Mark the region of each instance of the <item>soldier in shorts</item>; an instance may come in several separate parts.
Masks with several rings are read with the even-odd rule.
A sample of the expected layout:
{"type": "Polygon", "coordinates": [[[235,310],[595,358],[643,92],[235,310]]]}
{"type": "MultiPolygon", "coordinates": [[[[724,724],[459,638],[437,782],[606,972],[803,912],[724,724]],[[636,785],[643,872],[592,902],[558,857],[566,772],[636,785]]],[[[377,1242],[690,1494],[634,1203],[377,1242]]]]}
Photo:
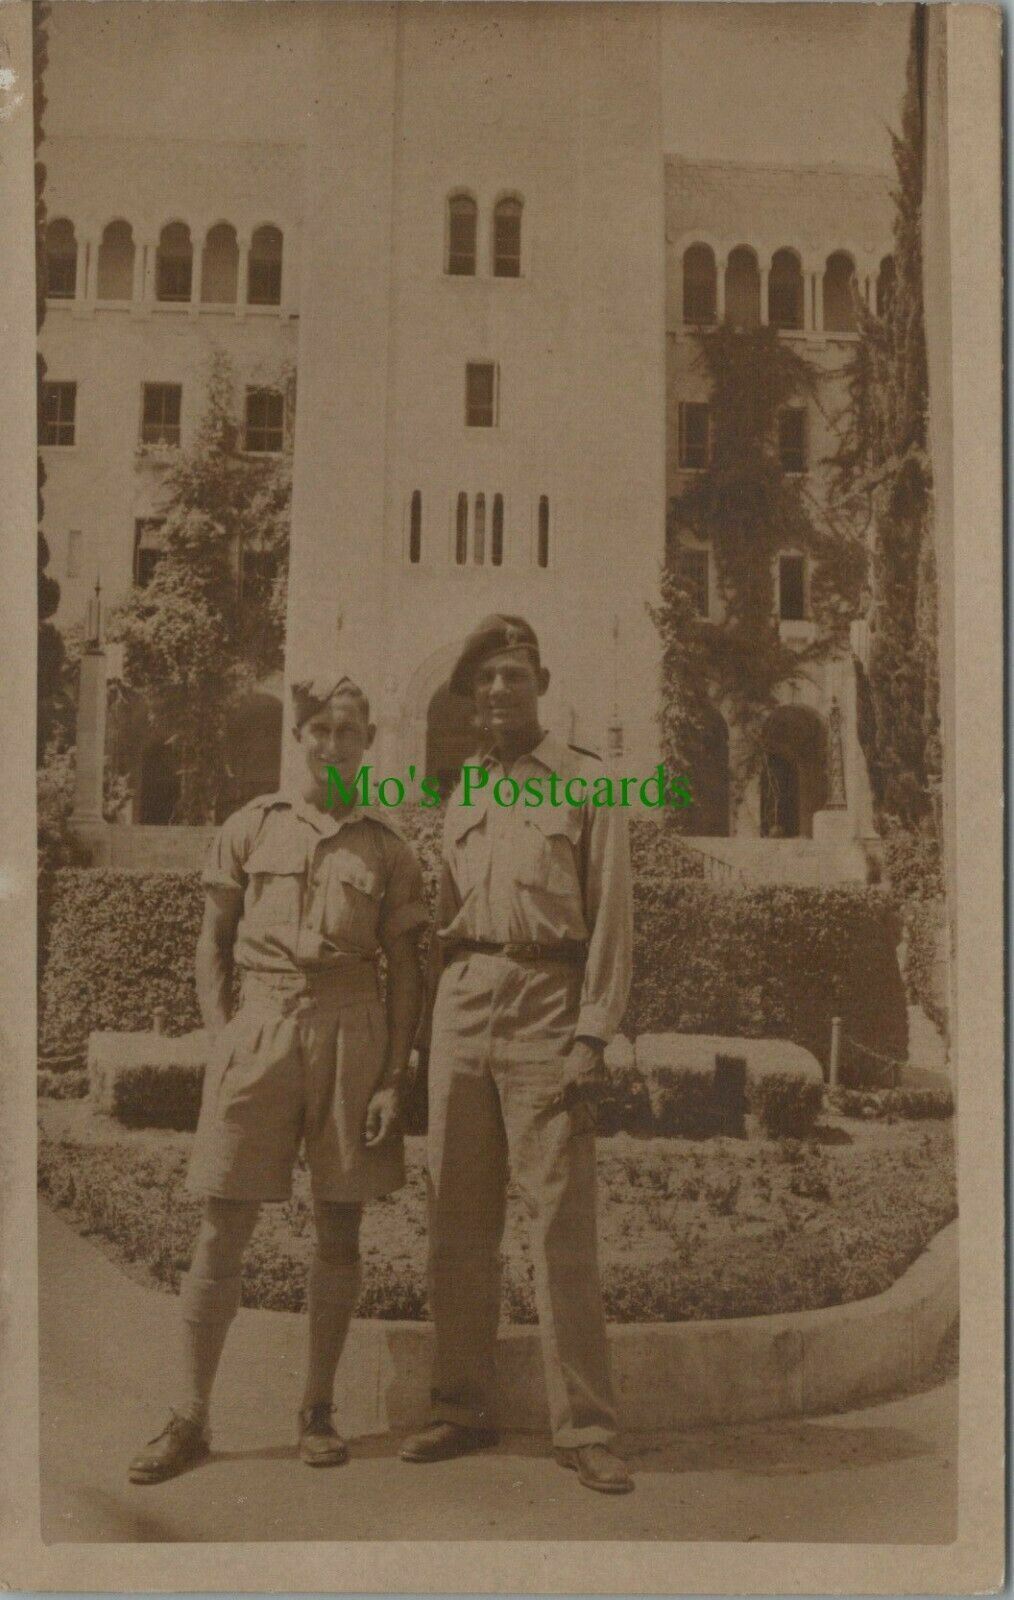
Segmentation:
{"type": "Polygon", "coordinates": [[[203,873],[206,901],[196,958],[197,993],[211,1046],[187,1186],[204,1197],[203,1217],[191,1265],[182,1282],[183,1360],[168,1424],[129,1465],[133,1483],[153,1483],[172,1477],[209,1454],[209,1399],[227,1331],[239,1307],[241,1262],[262,1202],[289,1199],[293,1166],[302,1143],[311,1177],[316,1237],[307,1283],[309,1346],[306,1384],[298,1419],[299,1455],[310,1466],[330,1466],[346,1461],[349,1450],[332,1423],[334,1378],[360,1285],[358,1238],[363,1202],[401,1187],[405,1180],[403,1142],[398,1122],[401,1087],[420,1013],[423,990],[415,943],[428,918],[417,859],[384,810],[330,804],[329,765],[349,792],[374,733],[365,694],[348,677],[294,685],[294,734],[306,759],[298,787],[253,800],[227,819],[213,845],[203,873]],[[382,950],[387,960],[386,1008],[379,999],[377,961],[382,950]],[[241,1004],[229,1015],[234,966],[241,977],[241,1004]]]}

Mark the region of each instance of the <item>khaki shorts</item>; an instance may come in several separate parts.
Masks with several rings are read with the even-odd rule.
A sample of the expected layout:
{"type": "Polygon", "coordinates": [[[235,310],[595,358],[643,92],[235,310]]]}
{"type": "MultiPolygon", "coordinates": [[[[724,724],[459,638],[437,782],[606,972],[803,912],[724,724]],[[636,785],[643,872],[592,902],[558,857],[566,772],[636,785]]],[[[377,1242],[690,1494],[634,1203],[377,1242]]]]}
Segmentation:
{"type": "Polygon", "coordinates": [[[405,1183],[403,1139],[397,1133],[372,1150],[363,1143],[367,1105],[384,1067],[386,1023],[373,966],[359,963],[331,974],[244,974],[242,1001],[235,1015],[215,1039],[205,1076],[201,1109],[186,1186],[201,1195],[240,1200],[282,1201],[290,1197],[294,1163],[303,1142],[315,1199],[337,1202],[359,1202],[388,1193],[405,1183]]]}

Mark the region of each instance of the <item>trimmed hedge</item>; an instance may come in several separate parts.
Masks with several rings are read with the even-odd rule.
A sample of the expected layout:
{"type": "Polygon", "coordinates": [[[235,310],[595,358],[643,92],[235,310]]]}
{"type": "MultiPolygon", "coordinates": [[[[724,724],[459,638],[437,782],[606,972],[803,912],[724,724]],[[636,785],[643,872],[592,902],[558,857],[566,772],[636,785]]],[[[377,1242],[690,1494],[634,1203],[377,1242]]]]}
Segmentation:
{"type": "Polygon", "coordinates": [[[120,1068],[111,1080],[111,1113],[124,1125],[134,1127],[155,1127],[186,1131],[196,1129],[205,1068],[182,1063],[167,1064],[139,1064],[128,1069],[120,1068]]]}
{"type": "MultiPolygon", "coordinates": [[[[827,1066],[832,1016],[841,1015],[845,1035],[887,1056],[905,1058],[907,1047],[906,999],[896,954],[898,927],[892,900],[880,890],[863,887],[801,888],[778,886],[722,888],[689,876],[686,852],[671,830],[641,821],[634,825],[635,958],[633,987],[623,1027],[628,1036],[651,1031],[678,1031],[748,1037],[784,1037],[800,1043],[827,1066]]],[[[82,1048],[92,1030],[138,1031],[150,1028],[155,1007],[164,1008],[170,1033],[183,1033],[199,1025],[192,964],[203,903],[198,874],[67,868],[52,875],[48,948],[40,989],[40,1056],[66,1055],[82,1048]]],[[[428,894],[435,893],[437,823],[413,822],[428,894]]],[[[840,1070],[847,1081],[851,1067],[846,1043],[840,1070]]]]}
{"type": "Polygon", "coordinates": [[[813,1130],[823,1105],[824,1092],[823,1085],[798,1073],[785,1072],[767,1074],[755,1080],[750,1087],[751,1106],[766,1132],[773,1137],[806,1138],[813,1130]]]}
{"type": "Polygon", "coordinates": [[[913,1120],[946,1120],[954,1115],[954,1096],[949,1089],[931,1088],[903,1088],[874,1091],[864,1091],[847,1088],[836,1088],[828,1091],[829,1102],[842,1116],[859,1119],[899,1118],[913,1120]]]}

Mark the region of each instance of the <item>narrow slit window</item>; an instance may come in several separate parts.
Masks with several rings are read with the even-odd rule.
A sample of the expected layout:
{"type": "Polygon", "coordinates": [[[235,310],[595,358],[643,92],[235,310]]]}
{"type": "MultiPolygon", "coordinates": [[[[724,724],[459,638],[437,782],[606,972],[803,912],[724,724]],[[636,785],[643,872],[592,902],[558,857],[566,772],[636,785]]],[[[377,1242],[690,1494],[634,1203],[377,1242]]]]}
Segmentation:
{"type": "Polygon", "coordinates": [[[486,511],[486,497],[482,492],[475,496],[474,513],[474,525],[473,558],[476,565],[483,565],[485,561],[486,511]]]}
{"type": "Polygon", "coordinates": [[[457,495],[456,510],[455,541],[455,561],[458,566],[465,565],[467,561],[468,527],[468,495],[462,491],[457,495]]]}
{"type": "Polygon", "coordinates": [[[545,494],[539,497],[538,507],[537,528],[537,563],[539,567],[544,568],[548,567],[549,559],[550,515],[549,498],[545,494]]]}
{"type": "Polygon", "coordinates": [[[504,531],[504,500],[503,495],[498,493],[494,496],[492,514],[491,555],[491,564],[496,567],[502,566],[503,557],[504,531]]]}
{"type": "Polygon", "coordinates": [[[409,559],[412,564],[418,564],[421,559],[422,517],[422,500],[421,491],[417,490],[412,492],[410,506],[409,547],[409,559]]]}

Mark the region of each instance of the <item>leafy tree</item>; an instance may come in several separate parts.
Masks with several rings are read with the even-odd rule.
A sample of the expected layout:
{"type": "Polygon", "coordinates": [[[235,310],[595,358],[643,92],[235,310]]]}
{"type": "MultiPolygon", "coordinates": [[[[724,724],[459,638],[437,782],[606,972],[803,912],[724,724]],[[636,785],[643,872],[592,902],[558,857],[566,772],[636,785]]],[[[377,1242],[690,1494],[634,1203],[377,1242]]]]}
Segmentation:
{"type": "Polygon", "coordinates": [[[164,553],[146,587],[135,589],[113,618],[109,635],[123,641],[125,683],[143,696],[153,719],[176,749],[181,783],[175,821],[195,824],[214,819],[228,786],[226,731],[230,712],[257,681],[282,665],[291,488],[291,424],[295,391],[291,376],[283,375],[288,417],[284,450],[278,457],[246,454],[236,416],[233,374],[227,358],[218,352],[212,359],[205,412],[189,448],[145,450],[163,470],[164,553]]]}
{"type": "MultiPolygon", "coordinates": [[[[916,25],[913,17],[900,135],[892,135],[896,181],[894,189],[894,274],[877,314],[858,306],[859,339],[849,373],[850,399],[849,423],[835,461],[835,492],[840,502],[868,521],[872,559],[868,692],[870,713],[864,732],[879,829],[890,839],[897,833],[924,837],[923,855],[933,876],[938,827],[934,801],[939,789],[941,763],[939,705],[936,570],[932,528],[932,474],[927,445],[928,385],[922,290],[922,242],[923,138],[916,25]]],[[[911,851],[888,849],[888,869],[894,856],[909,858],[911,851]]]]}
{"type": "MultiPolygon", "coordinates": [[[[713,753],[715,710],[719,706],[738,734],[732,777],[737,794],[764,760],[762,727],[783,687],[802,677],[807,667],[842,642],[859,605],[865,569],[864,545],[851,527],[826,515],[798,478],[783,471],[778,448],[778,416],[783,407],[817,392],[814,369],[769,326],[745,329],[726,323],[699,335],[700,355],[710,383],[711,458],[675,502],[671,542],[661,580],[660,604],[649,609],[663,641],[660,723],[664,759],[675,771],[706,772],[713,753]],[[818,626],[815,640],[802,647],[781,640],[775,605],[775,557],[786,546],[806,552],[812,560],[811,605],[818,626]],[[698,617],[679,565],[679,532],[690,531],[708,543],[713,554],[724,615],[718,622],[698,617]]],[[[678,825],[694,830],[694,812],[673,813],[678,825]]]]}

